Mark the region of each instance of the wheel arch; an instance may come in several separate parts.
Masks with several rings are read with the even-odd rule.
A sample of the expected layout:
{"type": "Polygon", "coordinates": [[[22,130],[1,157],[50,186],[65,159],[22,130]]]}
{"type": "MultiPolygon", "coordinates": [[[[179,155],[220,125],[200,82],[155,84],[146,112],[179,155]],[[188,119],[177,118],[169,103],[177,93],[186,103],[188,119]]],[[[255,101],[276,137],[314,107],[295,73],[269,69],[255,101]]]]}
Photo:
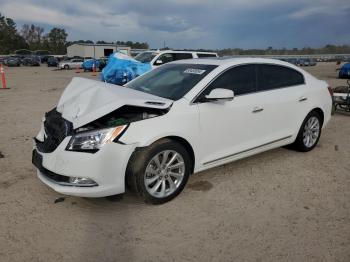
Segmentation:
{"type": "Polygon", "coordinates": [[[321,119],[321,127],[323,126],[324,120],[324,113],[322,109],[318,107],[316,107],[312,109],[308,114],[312,112],[316,112],[320,115],[321,119]]]}
{"type": "Polygon", "coordinates": [[[191,171],[191,175],[194,171],[195,163],[195,154],[192,145],[185,139],[179,136],[167,136],[160,139],[169,139],[177,142],[183,146],[189,154],[191,158],[191,164],[192,162],[191,171]]]}

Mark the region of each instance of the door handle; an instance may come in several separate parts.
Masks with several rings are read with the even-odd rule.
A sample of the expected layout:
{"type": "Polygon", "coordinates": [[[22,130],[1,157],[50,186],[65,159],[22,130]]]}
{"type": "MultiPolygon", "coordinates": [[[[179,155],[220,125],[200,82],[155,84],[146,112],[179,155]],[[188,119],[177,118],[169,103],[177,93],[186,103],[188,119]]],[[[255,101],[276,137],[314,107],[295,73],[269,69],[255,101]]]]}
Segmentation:
{"type": "Polygon", "coordinates": [[[299,102],[302,102],[307,100],[308,98],[304,96],[302,96],[299,98],[299,102]]]}
{"type": "Polygon", "coordinates": [[[254,107],[252,113],[256,113],[261,112],[264,110],[262,107],[254,107]]]}

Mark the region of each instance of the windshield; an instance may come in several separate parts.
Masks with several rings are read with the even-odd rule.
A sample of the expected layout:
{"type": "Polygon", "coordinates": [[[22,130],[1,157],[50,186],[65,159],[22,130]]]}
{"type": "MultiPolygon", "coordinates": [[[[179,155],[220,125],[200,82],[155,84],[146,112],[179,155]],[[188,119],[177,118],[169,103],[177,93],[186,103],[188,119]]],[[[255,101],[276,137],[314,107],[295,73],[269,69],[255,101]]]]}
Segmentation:
{"type": "Polygon", "coordinates": [[[140,62],[145,63],[149,63],[153,60],[152,59],[158,54],[154,52],[145,52],[138,54],[134,59],[140,62]]]}
{"type": "Polygon", "coordinates": [[[214,65],[191,64],[167,64],[153,70],[148,73],[137,78],[131,82],[125,85],[129,88],[173,100],[177,100],[181,98],[197,84],[201,80],[210,72],[218,66],[214,65]]]}

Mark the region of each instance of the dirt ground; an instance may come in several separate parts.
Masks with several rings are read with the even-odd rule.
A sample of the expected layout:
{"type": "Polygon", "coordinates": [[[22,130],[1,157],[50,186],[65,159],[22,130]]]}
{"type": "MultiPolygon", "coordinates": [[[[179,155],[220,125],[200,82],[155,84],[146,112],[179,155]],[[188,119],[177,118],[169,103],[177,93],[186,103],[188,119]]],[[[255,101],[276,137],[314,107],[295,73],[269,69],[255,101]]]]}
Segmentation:
{"type": "MultiPolygon", "coordinates": [[[[9,89],[0,91],[0,261],[85,261],[273,261],[350,261],[350,115],[335,113],[329,125],[324,129],[318,147],[310,153],[299,153],[284,148],[280,148],[194,175],[190,179],[183,193],[173,201],[159,206],[146,205],[138,198],[128,193],[122,198],[87,199],[60,195],[40,182],[31,163],[32,139],[38,132],[42,114],[55,106],[62,91],[73,76],[96,78],[89,73],[77,73],[73,71],[57,71],[44,66],[36,68],[31,67],[5,68],[9,89]]],[[[345,84],[345,80],[336,79],[335,63],[322,63],[305,69],[334,86],[345,84]]]]}

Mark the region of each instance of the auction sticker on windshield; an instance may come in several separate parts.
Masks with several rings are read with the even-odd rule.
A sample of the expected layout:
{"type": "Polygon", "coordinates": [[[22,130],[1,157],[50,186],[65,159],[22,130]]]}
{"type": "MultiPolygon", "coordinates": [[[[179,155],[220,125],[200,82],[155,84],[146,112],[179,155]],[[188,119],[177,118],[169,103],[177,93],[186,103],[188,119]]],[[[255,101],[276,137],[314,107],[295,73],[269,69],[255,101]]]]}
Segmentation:
{"type": "Polygon", "coordinates": [[[198,74],[199,75],[203,74],[206,70],[198,69],[189,68],[185,70],[184,73],[194,74],[198,74]]]}

